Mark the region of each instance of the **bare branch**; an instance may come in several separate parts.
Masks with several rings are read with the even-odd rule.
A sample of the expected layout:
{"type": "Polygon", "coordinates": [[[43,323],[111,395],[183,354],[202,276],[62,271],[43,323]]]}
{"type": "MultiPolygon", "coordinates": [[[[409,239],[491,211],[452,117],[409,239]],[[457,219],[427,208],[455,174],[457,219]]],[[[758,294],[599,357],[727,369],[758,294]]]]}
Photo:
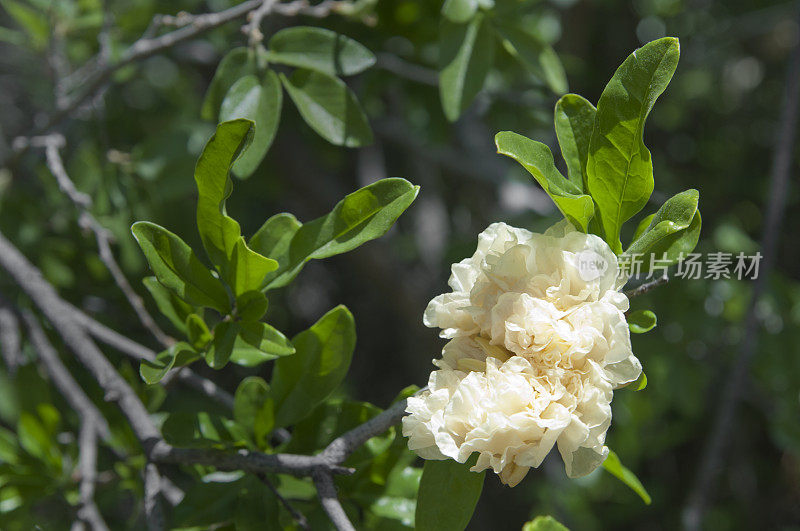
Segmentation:
{"type": "Polygon", "coordinates": [[[763,259],[759,276],[755,280],[744,324],[744,337],[736,360],[725,380],[725,386],[705,448],[699,462],[698,471],[682,515],[684,528],[692,531],[701,529],[707,504],[723,462],[727,445],[734,427],[742,392],[747,388],[748,371],[757,350],[759,326],[757,307],[768,287],[767,282],[776,260],[778,240],[782,233],[781,229],[786,203],[793,154],[800,110],[800,43],[796,43],[788,62],[780,120],[774,151],[769,196],[761,243],[763,259]]]}
{"type": "Polygon", "coordinates": [[[265,16],[269,14],[277,0],[264,0],[258,8],[250,12],[247,16],[249,22],[241,29],[248,37],[248,42],[251,47],[258,45],[263,41],[263,34],[261,31],[261,24],[265,16]]]}
{"type": "Polygon", "coordinates": [[[110,429],[104,417],[91,401],[60,359],[59,355],[46,336],[35,316],[29,311],[23,311],[23,318],[26,324],[30,341],[38,353],[44,367],[56,387],[72,408],[78,412],[82,419],[84,427],[87,423],[97,430],[99,436],[106,440],[110,440],[110,429]]]}
{"type": "Polygon", "coordinates": [[[301,529],[310,530],[310,527],[304,514],[297,510],[288,500],[284,498],[268,478],[265,474],[259,474],[258,477],[272,492],[276,497],[280,503],[284,506],[301,529]]]}
{"type": "Polygon", "coordinates": [[[0,353],[11,375],[15,374],[17,367],[22,363],[22,358],[20,332],[18,320],[13,310],[0,301],[0,353]]]}
{"type": "Polygon", "coordinates": [[[623,293],[629,298],[633,298],[644,294],[660,286],[664,285],[668,283],[669,279],[668,275],[664,274],[664,275],[656,279],[647,282],[630,290],[627,290],[623,293]]]}
{"type": "Polygon", "coordinates": [[[312,476],[323,508],[338,531],[355,531],[354,527],[350,521],[340,503],[332,476],[324,470],[316,470],[312,476]]]}
{"type": "Polygon", "coordinates": [[[78,511],[78,519],[85,523],[94,531],[107,531],[108,527],[101,515],[94,501],[95,487],[97,476],[96,462],[97,458],[97,439],[98,427],[95,423],[95,418],[87,417],[82,421],[79,437],[79,456],[80,484],[79,490],[81,507],[78,511]]]}
{"type": "Polygon", "coordinates": [[[165,529],[164,517],[159,497],[162,491],[161,484],[162,479],[155,464],[151,462],[145,466],[144,479],[144,503],[145,515],[148,531],[160,531],[165,529]]]}

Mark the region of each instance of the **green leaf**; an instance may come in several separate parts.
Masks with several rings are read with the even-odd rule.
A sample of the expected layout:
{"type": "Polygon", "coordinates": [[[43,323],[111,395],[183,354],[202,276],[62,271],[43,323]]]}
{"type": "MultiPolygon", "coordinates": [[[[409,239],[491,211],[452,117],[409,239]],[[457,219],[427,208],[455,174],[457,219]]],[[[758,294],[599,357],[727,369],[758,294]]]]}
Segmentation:
{"type": "Polygon", "coordinates": [[[278,530],[283,528],[279,523],[279,515],[280,511],[277,498],[261,481],[254,477],[249,477],[245,487],[239,491],[234,518],[234,526],[236,531],[268,531],[273,529],[278,530]]]}
{"type": "Polygon", "coordinates": [[[243,118],[218,124],[215,133],[207,143],[202,152],[195,168],[195,179],[198,191],[197,224],[203,244],[213,263],[225,271],[235,246],[241,235],[240,227],[237,222],[225,214],[225,201],[232,191],[232,184],[229,177],[230,168],[240,152],[246,148],[252,138],[252,122],[243,118]]]}
{"type": "Polygon", "coordinates": [[[569,180],[579,186],[584,193],[588,190],[586,168],[591,136],[593,130],[596,111],[595,107],[587,100],[577,94],[568,94],[561,97],[556,104],[554,120],[556,133],[563,157],[567,165],[569,180]]]}
{"type": "Polygon", "coordinates": [[[631,257],[637,256],[641,258],[644,270],[650,270],[650,256],[658,260],[664,260],[663,265],[677,261],[682,254],[690,253],[694,248],[699,238],[701,223],[701,218],[698,208],[699,194],[697,190],[691,189],[675,195],[666,201],[652,217],[644,220],[650,219],[649,223],[633,242],[624,254],[631,257]]]}
{"type": "Polygon", "coordinates": [[[204,349],[208,343],[212,340],[212,335],[205,322],[201,316],[193,313],[187,316],[185,327],[187,332],[187,336],[195,349],[200,350],[204,349]]]}
{"type": "Polygon", "coordinates": [[[376,59],[372,52],[353,39],[323,28],[302,26],[296,26],[279,30],[270,40],[268,46],[268,57],[269,61],[312,70],[333,76],[347,76],[357,74],[375,65],[376,59]]]}
{"type": "Polygon", "coordinates": [[[643,371],[639,378],[630,385],[634,391],[641,391],[647,387],[648,380],[646,375],[643,371]]]}
{"type": "Polygon", "coordinates": [[[564,94],[569,89],[565,71],[559,57],[552,47],[520,27],[503,25],[498,27],[499,32],[502,36],[505,49],[533,74],[540,79],[556,94],[564,94]]]}
{"type": "Polygon", "coordinates": [[[511,157],[522,165],[537,181],[548,194],[565,217],[579,230],[587,232],[589,223],[594,213],[594,206],[591,197],[582,193],[579,187],[574,183],[566,179],[557,169],[550,149],[544,144],[534,141],[516,133],[505,131],[497,134],[495,138],[498,153],[511,157]]]}
{"type": "Polygon", "coordinates": [[[569,529],[554,518],[548,515],[549,516],[538,516],[531,521],[527,522],[523,525],[522,531],[569,531],[569,529]]]}
{"type": "Polygon", "coordinates": [[[176,235],[158,225],[148,222],[138,222],[132,225],[132,232],[159,282],[191,305],[211,307],[224,314],[230,310],[230,302],[225,288],[198,259],[192,249],[176,235]]]}
{"type": "Polygon", "coordinates": [[[278,357],[291,355],[295,353],[295,348],[291,342],[279,331],[267,323],[259,322],[253,322],[251,323],[242,323],[240,335],[241,339],[247,344],[257,349],[262,353],[269,356],[264,361],[278,357]]]}
{"type": "Polygon", "coordinates": [[[265,289],[274,289],[288,284],[299,272],[309,259],[321,259],[349,251],[366,242],[381,237],[416,197],[420,188],[399,177],[381,180],[348,195],[328,214],[297,228],[294,219],[271,217],[251,241],[256,249],[278,260],[279,268],[265,278],[265,289]],[[293,236],[287,245],[287,232],[293,232],[293,236]],[[278,230],[278,226],[288,226],[288,229],[278,230]]]}
{"type": "Polygon", "coordinates": [[[642,209],[651,195],[654,185],[653,170],[651,156],[643,141],[644,123],[657,98],[666,88],[677,66],[679,55],[679,44],[676,38],[663,38],[649,43],[632,53],[618,69],[602,93],[598,103],[595,125],[591,140],[587,165],[588,189],[599,209],[599,216],[607,242],[618,255],[622,251],[619,235],[622,224],[642,209]]]}
{"type": "Polygon", "coordinates": [[[444,113],[448,120],[455,121],[472,102],[482,87],[493,62],[494,52],[494,42],[491,28],[483,15],[479,14],[468,24],[456,24],[443,21],[440,33],[440,69],[439,80],[440,96],[444,113]]]}
{"type": "Polygon", "coordinates": [[[644,487],[634,473],[622,465],[622,464],[615,451],[609,450],[609,455],[603,463],[603,468],[616,477],[638,494],[647,505],[651,505],[651,498],[644,487]]]}
{"type": "Polygon", "coordinates": [[[478,7],[478,0],[446,0],[443,5],[441,12],[443,16],[453,23],[462,24],[468,22],[476,14],[478,7]]]}
{"type": "Polygon", "coordinates": [[[236,299],[237,315],[241,320],[246,322],[257,321],[263,317],[268,307],[268,300],[264,294],[256,290],[252,290],[244,293],[236,299]]]}
{"type": "Polygon", "coordinates": [[[302,225],[292,214],[286,213],[279,213],[269,218],[250,239],[248,243],[250,248],[263,255],[279,261],[279,269],[286,265],[280,262],[280,258],[286,258],[286,254],[293,238],[295,234],[302,225]]]}
{"type": "Polygon", "coordinates": [[[244,379],[237,388],[234,399],[234,419],[252,436],[259,447],[264,447],[267,437],[274,427],[274,401],[269,392],[269,385],[260,377],[251,376],[244,379]]]}
{"type": "Polygon", "coordinates": [[[239,505],[239,498],[245,478],[232,482],[193,482],[182,500],[173,511],[171,529],[217,529],[230,528],[218,524],[225,522],[229,523],[235,516],[239,505]]]}
{"type": "Polygon", "coordinates": [[[207,351],[205,356],[207,364],[214,369],[220,369],[227,364],[231,356],[240,328],[240,324],[229,321],[222,321],[215,326],[213,342],[207,351]]]}
{"type": "Polygon", "coordinates": [[[372,143],[373,137],[367,118],[356,97],[343,81],[323,73],[305,69],[296,69],[289,78],[282,74],[280,76],[282,82],[305,122],[321,136],[334,145],[350,147],[359,147],[372,143]]]}
{"type": "Polygon", "coordinates": [[[276,404],[276,428],[293,424],[305,417],[340,385],[348,370],[355,345],[355,324],[351,313],[343,306],[338,306],[326,314],[310,328],[294,337],[292,343],[296,349],[296,354],[281,358],[275,362],[271,384],[271,392],[276,404]]]}
{"type": "Polygon", "coordinates": [[[242,118],[255,122],[255,130],[251,144],[234,163],[232,168],[235,175],[240,178],[247,178],[257,169],[273,142],[276,134],[280,118],[283,93],[278,76],[271,70],[266,70],[262,82],[254,75],[243,76],[230,87],[222,103],[219,114],[221,122],[242,118]]]}
{"type": "Polygon", "coordinates": [[[185,323],[186,317],[194,311],[192,307],[179,298],[171,291],[158,282],[157,278],[152,276],[143,278],[143,284],[153,298],[159,311],[173,324],[178,331],[185,332],[185,323]]]}
{"type": "Polygon", "coordinates": [[[232,50],[221,60],[210,84],[201,108],[201,117],[205,120],[216,120],[222,101],[233,84],[241,77],[257,73],[257,61],[254,53],[248,47],[239,47],[232,50]]]}
{"type": "Polygon", "coordinates": [[[444,460],[426,460],[424,466],[420,483],[415,522],[415,528],[419,531],[463,531],[471,519],[483,487],[485,471],[477,473],[471,472],[469,463],[462,464],[450,459],[444,460]]]}
{"type": "Polygon", "coordinates": [[[657,322],[657,317],[652,311],[646,310],[639,310],[629,313],[627,316],[627,321],[631,332],[639,334],[648,332],[656,326],[657,322]]]}
{"type": "Polygon", "coordinates": [[[14,0],[0,0],[0,4],[5,10],[14,20],[29,36],[35,49],[41,49],[48,43],[51,32],[50,25],[46,14],[38,11],[25,3],[14,0]]]}
{"type": "Polygon", "coordinates": [[[635,241],[639,239],[644,233],[648,228],[651,222],[655,215],[655,213],[644,217],[637,226],[631,241],[635,241]]]}
{"type": "Polygon", "coordinates": [[[260,289],[265,279],[267,274],[278,269],[279,265],[277,261],[267,258],[252,250],[247,246],[243,237],[239,237],[234,246],[229,265],[229,282],[234,292],[237,297],[247,292],[260,289]]]}
{"type": "Polygon", "coordinates": [[[163,351],[156,356],[155,360],[142,360],[140,367],[140,375],[143,381],[151,385],[160,382],[173,367],[182,367],[198,359],[199,356],[192,346],[184,342],[178,342],[163,351]]]}

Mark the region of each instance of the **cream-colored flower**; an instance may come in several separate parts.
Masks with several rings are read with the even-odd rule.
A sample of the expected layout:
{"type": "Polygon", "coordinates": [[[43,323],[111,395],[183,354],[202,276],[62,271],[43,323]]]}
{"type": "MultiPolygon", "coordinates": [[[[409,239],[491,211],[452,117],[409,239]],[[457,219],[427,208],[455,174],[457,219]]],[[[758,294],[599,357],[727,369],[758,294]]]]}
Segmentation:
{"type": "Polygon", "coordinates": [[[449,282],[452,292],[435,297],[424,313],[424,324],[442,329],[441,336],[448,339],[425,392],[408,400],[407,415],[403,420],[403,432],[409,439],[409,447],[425,459],[451,459],[464,463],[474,451],[479,455],[474,471],[492,468],[507,485],[516,486],[531,467],[538,467],[555,444],[559,447],[568,477],[584,476],[600,465],[609,453],[603,442],[611,420],[612,390],[639,378],[641,365],[632,352],[628,326],[623,313],[628,309],[628,298],[620,292],[622,286],[616,256],[601,238],[576,231],[564,220],[541,235],[496,222],[480,234],[475,255],[453,265],[449,282]]]}

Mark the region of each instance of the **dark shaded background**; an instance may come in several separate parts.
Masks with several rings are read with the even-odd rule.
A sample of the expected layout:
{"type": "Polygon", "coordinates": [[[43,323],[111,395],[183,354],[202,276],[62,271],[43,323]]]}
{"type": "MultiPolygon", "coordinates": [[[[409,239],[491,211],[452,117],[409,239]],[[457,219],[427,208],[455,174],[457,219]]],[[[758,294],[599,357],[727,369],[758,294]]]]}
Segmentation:
{"type": "MultiPolygon", "coordinates": [[[[554,146],[552,111],[556,98],[502,53],[476,102],[455,125],[444,120],[435,84],[439,2],[388,0],[377,4],[373,26],[332,16],[322,20],[267,18],[264,34],[298,23],[325,26],[355,38],[379,55],[378,66],[351,80],[376,132],[376,144],[357,151],[330,146],[308,129],[292,106],[285,104],[277,139],[259,170],[248,181],[238,182],[228,207],[249,235],[271,214],[288,210],[305,222],[327,212],[344,194],[384,176],[401,176],[423,187],[418,199],[387,236],[345,255],[309,264],[294,284],[272,299],[268,320],[288,334],[303,330],[334,304],[345,303],[357,318],[358,343],[347,385],[349,396],[384,406],[408,383],[423,385],[444,341],[420,322],[427,300],[447,289],[448,266],[473,252],[477,234],[494,220],[537,230],[556,221],[554,208],[529,177],[494,152],[493,135],[511,129],[554,146]]],[[[666,197],[688,188],[700,189],[703,229],[699,251],[753,252],[758,249],[788,56],[799,37],[798,2],[636,0],[545,1],[531,22],[543,38],[552,41],[566,68],[571,90],[595,102],[614,70],[636,46],[667,34],[681,39],[681,60],[673,82],[652,111],[644,137],[653,154],[657,189],[645,213],[653,213],[666,197]]],[[[614,418],[608,442],[651,492],[654,504],[646,507],[629,489],[601,471],[577,481],[568,481],[556,455],[512,490],[490,476],[471,526],[475,529],[516,529],[533,515],[552,514],[573,529],[676,529],[726,380],[741,342],[750,281],[677,280],[633,302],[633,308],[656,311],[660,326],[632,341],[650,381],[644,392],[618,391],[613,404],[614,418]]],[[[194,224],[193,162],[214,125],[199,120],[200,103],[221,55],[246,41],[235,22],[121,72],[103,94],[61,127],[69,142],[64,157],[77,186],[94,197],[98,219],[117,234],[119,257],[138,290],[146,266],[127,229],[134,220],[148,219],[170,228],[193,245],[200,245],[194,224]]],[[[800,324],[798,167],[795,155],[776,269],[758,313],[762,328],[758,349],[708,512],[708,529],[799,529],[800,525],[800,324]]],[[[0,170],[0,227],[69,299],[129,336],[150,344],[96,256],[93,239],[78,229],[73,209],[56,189],[38,153],[28,153],[12,167],[0,170]]],[[[229,4],[219,1],[66,2],[53,12],[43,41],[30,38],[20,46],[3,30],[0,46],[0,143],[7,157],[13,138],[30,133],[53,107],[54,77],[60,60],[75,66],[94,53],[105,12],[115,43],[135,41],[155,13],[220,10],[229,4]]],[[[206,375],[232,389],[247,372],[241,368],[206,375]]],[[[39,508],[46,522],[64,508],[54,502],[39,508]]],[[[16,28],[4,12],[2,26],[16,28]]],[[[197,400],[189,395],[169,400],[197,400]]]]}

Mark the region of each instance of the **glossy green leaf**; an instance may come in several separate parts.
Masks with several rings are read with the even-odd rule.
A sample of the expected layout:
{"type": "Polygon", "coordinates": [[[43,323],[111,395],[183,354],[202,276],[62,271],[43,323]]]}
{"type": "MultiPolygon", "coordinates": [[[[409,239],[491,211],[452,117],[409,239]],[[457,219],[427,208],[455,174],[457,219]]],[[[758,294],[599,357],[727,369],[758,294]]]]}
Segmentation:
{"type": "Polygon", "coordinates": [[[471,519],[483,487],[485,472],[471,472],[469,462],[463,464],[450,459],[444,460],[426,460],[424,466],[419,488],[415,521],[415,528],[419,531],[463,531],[471,519]]]}
{"type": "Polygon", "coordinates": [[[237,316],[243,321],[248,322],[253,321],[257,321],[263,317],[268,307],[268,300],[262,292],[255,290],[245,292],[236,299],[237,316]]]}
{"type": "Polygon", "coordinates": [[[281,427],[293,424],[305,417],[340,385],[348,370],[355,345],[355,324],[352,314],[343,306],[338,306],[326,314],[310,328],[294,337],[292,343],[296,349],[295,355],[280,358],[275,363],[271,384],[271,392],[276,404],[276,426],[281,427]]]}
{"type": "Polygon", "coordinates": [[[187,316],[185,326],[190,343],[195,349],[202,350],[212,339],[212,335],[207,325],[201,316],[193,313],[187,316]]]}
{"type": "Polygon", "coordinates": [[[186,317],[194,311],[192,307],[179,298],[171,291],[158,282],[157,278],[152,276],[143,278],[143,284],[153,298],[160,313],[166,317],[178,331],[185,332],[185,323],[186,317]]]}
{"type": "Polygon", "coordinates": [[[240,338],[249,345],[257,349],[262,353],[269,356],[267,359],[272,359],[276,357],[287,356],[291,355],[295,353],[295,348],[292,343],[279,331],[267,323],[259,322],[241,323],[240,338]]]}
{"type": "Polygon", "coordinates": [[[598,206],[600,219],[607,242],[618,255],[622,251],[619,235],[622,224],[642,209],[653,191],[654,183],[651,156],[643,141],[644,123],[657,98],[666,88],[677,66],[679,55],[679,44],[676,38],[663,38],[649,43],[632,53],[618,69],[602,93],[598,104],[594,130],[591,138],[587,168],[587,179],[589,192],[598,206]]]}
{"type": "Polygon", "coordinates": [[[252,436],[259,447],[263,447],[266,442],[266,438],[273,429],[274,425],[274,401],[269,392],[269,386],[262,378],[252,376],[244,379],[237,388],[234,399],[234,419],[252,436]]]}
{"type": "Polygon", "coordinates": [[[154,384],[160,382],[173,367],[182,367],[198,359],[199,356],[192,346],[184,342],[178,342],[168,348],[157,355],[155,360],[143,360],[140,365],[140,375],[143,381],[149,384],[154,384]]]}
{"type": "Polygon", "coordinates": [[[567,94],[560,98],[555,106],[554,120],[556,133],[563,157],[567,165],[569,180],[579,186],[584,193],[588,190],[586,167],[591,137],[594,125],[596,109],[587,99],[575,94],[567,94]]]}
{"type": "Polygon", "coordinates": [[[229,283],[237,297],[247,292],[260,289],[268,273],[276,270],[279,266],[277,261],[263,256],[252,250],[247,246],[243,237],[239,237],[234,246],[229,263],[229,283]]]}
{"type": "Polygon", "coordinates": [[[229,321],[223,321],[214,326],[213,341],[207,351],[205,356],[207,364],[214,369],[220,369],[227,364],[231,356],[235,342],[240,330],[240,324],[229,321]]]}
{"type": "Polygon", "coordinates": [[[268,57],[269,61],[317,71],[332,76],[348,76],[364,71],[375,64],[376,59],[370,50],[351,38],[323,28],[302,26],[295,26],[280,30],[270,40],[268,46],[268,57]]]}
{"type": "Polygon", "coordinates": [[[239,47],[230,51],[220,62],[208,89],[201,108],[201,117],[205,120],[216,120],[224,97],[235,82],[242,77],[257,74],[257,63],[255,54],[248,47],[239,47]]]}
{"type": "Polygon", "coordinates": [[[236,81],[228,91],[221,105],[219,114],[221,122],[242,118],[255,122],[255,130],[251,144],[234,163],[232,169],[236,177],[247,178],[257,169],[270,147],[275,137],[280,119],[283,94],[278,76],[271,70],[267,70],[263,75],[263,81],[254,75],[245,76],[236,81]]]}
{"type": "Polygon", "coordinates": [[[498,27],[505,49],[533,74],[544,82],[550,90],[557,94],[564,94],[568,89],[567,77],[562,64],[558,56],[551,46],[541,40],[520,27],[504,25],[498,27]]]}
{"type": "Polygon", "coordinates": [[[292,240],[295,234],[302,225],[292,214],[286,213],[281,213],[273,216],[268,219],[251,238],[248,243],[249,247],[260,254],[274,259],[279,262],[279,269],[283,269],[286,264],[281,262],[281,259],[286,259],[288,250],[292,240]]]}
{"type": "Polygon", "coordinates": [[[230,308],[228,295],[224,287],[199,260],[190,247],[177,236],[164,228],[149,222],[137,222],[132,227],[132,232],[160,283],[174,292],[190,305],[211,307],[222,313],[227,313],[230,308]]]}
{"type": "Polygon", "coordinates": [[[334,145],[350,147],[358,147],[370,144],[373,140],[372,132],[366,116],[353,92],[339,79],[323,73],[305,69],[296,69],[289,78],[281,74],[281,81],[305,122],[321,136],[334,145]]]}
{"type": "Polygon", "coordinates": [[[522,531],[569,531],[569,529],[551,516],[547,515],[548,516],[538,516],[531,521],[525,523],[522,528],[522,531]]]}
{"type": "Polygon", "coordinates": [[[657,260],[667,260],[664,264],[676,262],[682,253],[686,254],[693,250],[698,240],[701,226],[701,218],[698,208],[699,194],[697,190],[691,189],[675,195],[666,201],[652,217],[648,225],[626,250],[624,255],[640,257],[645,270],[649,270],[651,254],[657,260]]]}
{"type": "Polygon", "coordinates": [[[639,378],[631,384],[630,383],[631,388],[635,391],[641,391],[647,387],[648,380],[646,375],[643,371],[639,378]]]}
{"type": "Polygon", "coordinates": [[[399,177],[381,180],[348,195],[328,214],[297,228],[294,219],[272,217],[251,241],[255,249],[271,256],[279,262],[279,269],[265,277],[265,289],[274,289],[288,284],[299,272],[309,259],[321,259],[349,251],[366,242],[379,237],[385,233],[416,198],[420,188],[399,177]],[[282,231],[273,230],[281,224],[290,228],[282,231]],[[287,232],[295,231],[287,244],[287,232]],[[281,234],[280,239],[274,234],[281,234]]]}
{"type": "Polygon", "coordinates": [[[637,227],[631,240],[632,242],[638,240],[641,236],[648,228],[651,222],[655,215],[655,213],[644,217],[637,226],[637,227]]]}
{"type": "Polygon", "coordinates": [[[208,448],[230,448],[243,446],[247,437],[245,430],[233,420],[224,416],[214,415],[203,411],[196,413],[192,412],[179,411],[167,415],[161,427],[162,434],[167,442],[179,447],[208,448]]]}
{"type": "Polygon", "coordinates": [[[641,333],[645,333],[653,329],[657,323],[657,317],[651,310],[639,310],[638,311],[630,312],[627,316],[627,321],[631,332],[639,334],[641,333]]]}
{"type": "Polygon", "coordinates": [[[468,22],[476,13],[478,9],[478,0],[445,0],[441,12],[443,16],[453,23],[462,24],[468,22]]]}
{"type": "Polygon", "coordinates": [[[616,477],[638,494],[648,506],[651,502],[651,498],[644,487],[634,473],[622,465],[620,460],[615,452],[610,450],[607,458],[603,463],[603,468],[616,477]]]}
{"type": "Polygon", "coordinates": [[[495,138],[498,153],[511,157],[522,165],[537,181],[548,194],[565,217],[579,230],[587,232],[589,222],[594,214],[594,206],[591,197],[582,193],[579,187],[574,183],[566,179],[557,169],[550,149],[544,144],[534,141],[516,133],[506,131],[498,133],[495,138]]]}
{"type": "Polygon", "coordinates": [[[492,65],[494,56],[494,43],[492,31],[483,15],[479,14],[468,24],[456,24],[444,21],[440,33],[440,69],[439,80],[440,96],[444,113],[448,120],[455,121],[472,102],[483,86],[486,77],[492,65]]]}

